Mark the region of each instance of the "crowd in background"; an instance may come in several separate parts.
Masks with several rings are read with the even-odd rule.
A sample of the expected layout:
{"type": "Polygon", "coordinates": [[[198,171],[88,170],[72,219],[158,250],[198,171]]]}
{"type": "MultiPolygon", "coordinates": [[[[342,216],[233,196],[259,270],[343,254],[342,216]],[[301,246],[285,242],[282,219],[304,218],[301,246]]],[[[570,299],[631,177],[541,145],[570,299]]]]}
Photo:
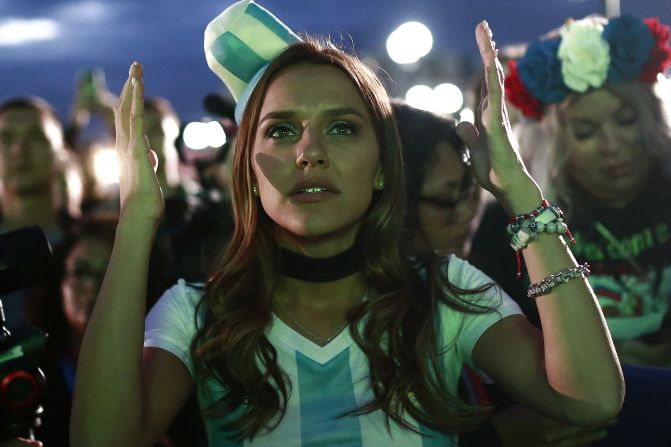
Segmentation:
{"type": "MultiPolygon", "coordinates": [[[[667,204],[671,187],[671,133],[667,119],[671,98],[660,98],[653,82],[616,82],[554,102],[541,113],[527,107],[525,115],[513,116],[520,154],[549,197],[564,209],[576,259],[592,264],[591,284],[599,299],[623,365],[646,367],[631,370],[631,378],[641,374],[642,382],[670,385],[671,351],[671,207],[667,204]]],[[[101,71],[92,70],[76,85],[71,115],[63,121],[45,100],[30,96],[8,98],[0,106],[0,234],[37,224],[44,233],[53,251],[53,276],[45,283],[35,284],[2,297],[7,328],[16,335],[32,325],[49,335],[39,363],[47,379],[36,434],[47,445],[67,445],[70,408],[79,346],[111,254],[119,209],[118,188],[103,182],[95,168],[96,154],[113,144],[115,136],[114,109],[117,95],[106,88],[101,71]]],[[[477,185],[471,165],[471,154],[457,134],[457,123],[453,118],[415,109],[400,100],[392,102],[403,148],[408,182],[408,199],[405,229],[408,241],[420,253],[427,249],[468,259],[499,283],[520,304],[531,322],[538,322],[533,300],[526,299],[528,283],[523,268],[517,280],[515,253],[508,244],[506,212],[477,185]]],[[[145,123],[149,145],[158,155],[157,175],[165,201],[165,213],[156,235],[149,268],[147,310],[179,277],[196,284],[208,281],[208,267],[233,230],[229,198],[231,154],[236,130],[231,116],[214,116],[229,132],[228,142],[209,160],[193,160],[180,137],[183,123],[165,98],[147,98],[145,123]]],[[[494,407],[490,426],[462,436],[464,445],[552,445],[558,437],[570,445],[590,445],[608,436],[609,427],[570,427],[533,413],[502,395],[487,378],[465,370],[461,390],[465,400],[494,407]],[[488,435],[496,444],[477,444],[488,435]]],[[[205,445],[196,405],[191,400],[161,442],[166,447],[205,445]]],[[[514,81],[517,68],[513,61],[509,74],[514,81]]],[[[632,396],[632,401],[649,392],[648,388],[632,396]]]]}

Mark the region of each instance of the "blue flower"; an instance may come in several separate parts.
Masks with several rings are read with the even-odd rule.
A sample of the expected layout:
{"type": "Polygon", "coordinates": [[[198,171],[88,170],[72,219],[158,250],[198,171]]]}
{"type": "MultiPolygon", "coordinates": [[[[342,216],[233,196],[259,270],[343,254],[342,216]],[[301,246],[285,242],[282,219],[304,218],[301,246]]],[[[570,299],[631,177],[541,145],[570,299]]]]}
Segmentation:
{"type": "Polygon", "coordinates": [[[560,41],[556,39],[548,39],[535,42],[530,45],[527,50],[525,56],[518,61],[517,68],[521,79],[526,87],[533,96],[544,103],[551,103],[560,102],[568,95],[569,91],[562,78],[561,63],[557,56],[557,51],[560,41]]]}
{"type": "Polygon", "coordinates": [[[603,36],[610,46],[610,52],[611,62],[608,73],[608,81],[626,81],[636,79],[640,74],[643,67],[649,59],[652,50],[655,44],[654,38],[648,26],[641,20],[630,15],[625,15],[611,20],[604,29],[603,36]]]}

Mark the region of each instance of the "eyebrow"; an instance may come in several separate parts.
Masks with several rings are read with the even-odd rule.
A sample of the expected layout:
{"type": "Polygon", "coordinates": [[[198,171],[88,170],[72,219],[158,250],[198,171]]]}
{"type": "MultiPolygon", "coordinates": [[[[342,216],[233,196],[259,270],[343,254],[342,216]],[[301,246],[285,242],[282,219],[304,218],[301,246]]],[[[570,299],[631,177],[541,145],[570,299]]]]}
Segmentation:
{"type": "MultiPolygon", "coordinates": [[[[354,115],[358,116],[361,120],[367,121],[366,117],[354,108],[350,107],[338,107],[336,108],[328,109],[320,113],[320,114],[328,117],[332,117],[346,115],[354,115]]],[[[265,115],[259,122],[260,123],[269,119],[286,119],[295,118],[298,114],[293,111],[271,111],[265,115]]]]}

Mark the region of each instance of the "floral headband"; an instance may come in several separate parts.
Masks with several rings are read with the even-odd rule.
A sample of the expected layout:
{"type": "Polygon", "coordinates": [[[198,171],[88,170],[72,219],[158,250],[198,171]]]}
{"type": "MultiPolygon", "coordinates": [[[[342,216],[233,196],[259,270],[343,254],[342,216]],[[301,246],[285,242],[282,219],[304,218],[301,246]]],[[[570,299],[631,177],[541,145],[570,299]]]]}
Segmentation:
{"type": "Polygon", "coordinates": [[[651,83],[671,65],[670,26],[661,24],[657,18],[639,19],[630,15],[625,15],[608,21],[600,21],[590,18],[568,22],[561,31],[559,38],[547,38],[530,44],[524,56],[518,60],[509,60],[509,73],[505,80],[506,98],[527,117],[541,120],[544,105],[562,101],[572,92],[582,93],[591,88],[599,88],[607,81],[629,81],[636,80],[651,83]]]}

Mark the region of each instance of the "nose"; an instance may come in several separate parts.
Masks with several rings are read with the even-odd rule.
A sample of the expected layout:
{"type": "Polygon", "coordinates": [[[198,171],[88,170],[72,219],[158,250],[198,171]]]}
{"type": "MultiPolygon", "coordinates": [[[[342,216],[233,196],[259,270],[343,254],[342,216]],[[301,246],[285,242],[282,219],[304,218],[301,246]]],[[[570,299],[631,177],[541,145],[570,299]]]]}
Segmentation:
{"type": "Polygon", "coordinates": [[[306,128],[302,133],[296,148],[297,152],[297,156],[296,161],[297,167],[302,169],[308,167],[327,167],[329,164],[329,160],[328,155],[323,138],[319,131],[314,129],[306,128]]]}
{"type": "Polygon", "coordinates": [[[10,156],[14,158],[28,158],[29,152],[30,154],[29,142],[24,136],[18,135],[11,141],[10,141],[8,146],[7,151],[10,156]]]}
{"type": "Polygon", "coordinates": [[[599,150],[602,155],[612,155],[616,153],[620,150],[621,143],[617,135],[617,131],[612,125],[606,124],[602,127],[599,142],[599,150]]]}

